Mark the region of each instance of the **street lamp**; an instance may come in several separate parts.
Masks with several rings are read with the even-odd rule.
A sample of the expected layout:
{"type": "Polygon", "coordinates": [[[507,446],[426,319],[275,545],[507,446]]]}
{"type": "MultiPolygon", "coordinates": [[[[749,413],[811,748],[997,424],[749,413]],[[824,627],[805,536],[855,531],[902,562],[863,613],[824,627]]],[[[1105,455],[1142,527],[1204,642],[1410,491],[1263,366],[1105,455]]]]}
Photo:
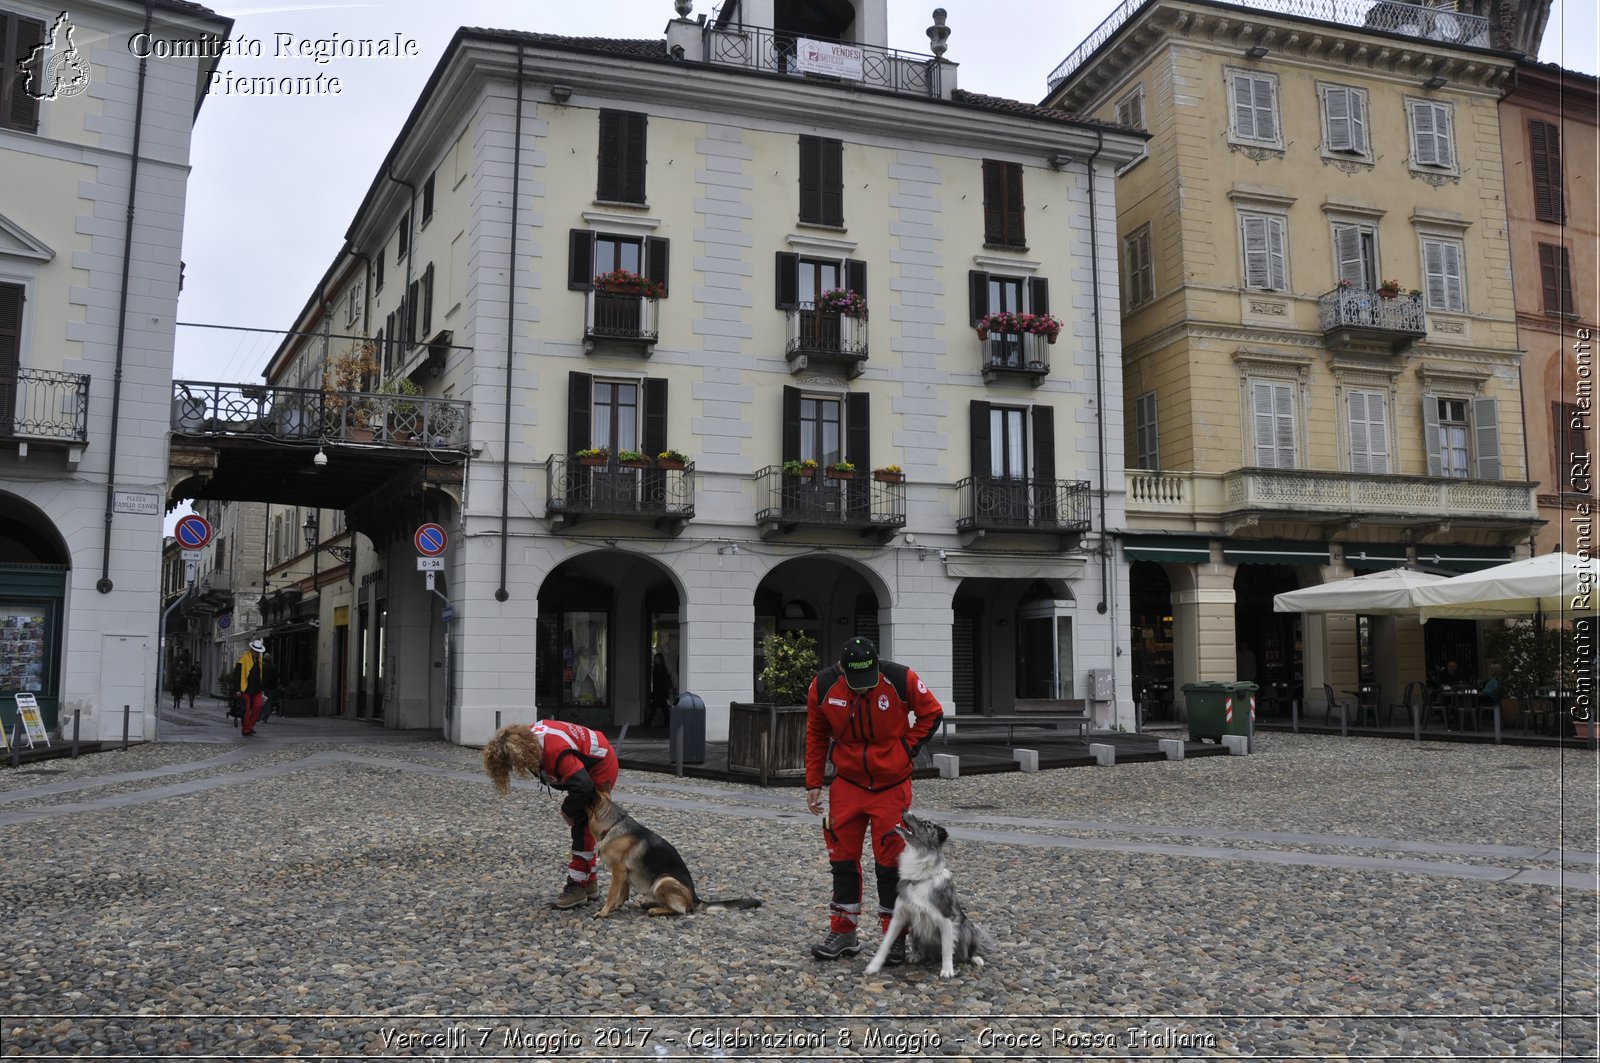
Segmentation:
{"type": "Polygon", "coordinates": [[[313,509],[308,513],[302,526],[302,530],[305,544],[308,550],[315,551],[319,549],[328,551],[338,560],[343,563],[348,563],[352,560],[353,548],[318,544],[319,526],[317,511],[313,509]]]}

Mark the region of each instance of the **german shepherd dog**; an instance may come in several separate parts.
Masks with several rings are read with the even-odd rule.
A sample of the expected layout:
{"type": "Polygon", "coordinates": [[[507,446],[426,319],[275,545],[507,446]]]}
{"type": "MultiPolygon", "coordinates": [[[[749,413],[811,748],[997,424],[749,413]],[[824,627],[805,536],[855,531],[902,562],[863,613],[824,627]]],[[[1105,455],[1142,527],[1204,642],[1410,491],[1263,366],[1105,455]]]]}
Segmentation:
{"type": "Polygon", "coordinates": [[[610,885],[607,898],[595,918],[606,918],[626,901],[631,888],[639,897],[639,904],[652,916],[680,915],[703,909],[754,909],[762,903],[758,898],[739,898],[711,901],[699,898],[690,873],[680,854],[671,844],[633,818],[606,793],[596,791],[587,808],[589,827],[596,839],[596,852],[610,870],[610,885]]]}
{"type": "Polygon", "coordinates": [[[984,966],[982,952],[994,950],[993,938],[967,916],[957,898],[952,874],[944,862],[943,849],[949,835],[942,826],[906,813],[894,831],[906,841],[898,859],[899,887],[892,918],[875,955],[865,971],[870,974],[881,970],[893,943],[903,930],[909,929],[909,945],[920,957],[932,957],[936,948],[941,956],[941,977],[954,976],[954,960],[984,966]]]}

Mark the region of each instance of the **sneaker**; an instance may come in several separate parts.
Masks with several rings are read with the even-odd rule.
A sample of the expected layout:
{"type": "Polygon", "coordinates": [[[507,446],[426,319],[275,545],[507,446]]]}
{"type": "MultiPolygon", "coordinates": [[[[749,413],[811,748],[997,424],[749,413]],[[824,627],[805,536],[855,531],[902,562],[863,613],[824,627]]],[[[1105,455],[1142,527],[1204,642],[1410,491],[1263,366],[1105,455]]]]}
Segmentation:
{"type": "Polygon", "coordinates": [[[892,944],[885,958],[885,965],[892,967],[904,965],[907,961],[907,933],[902,933],[892,944]]]}
{"type": "Polygon", "coordinates": [[[830,931],[822,943],[812,947],[812,953],[815,958],[823,960],[833,960],[845,955],[856,955],[862,949],[855,931],[844,932],[830,931]]]}
{"type": "Polygon", "coordinates": [[[587,904],[591,896],[587,887],[584,883],[568,878],[566,885],[558,896],[552,903],[552,907],[559,909],[568,909],[587,904]]]}

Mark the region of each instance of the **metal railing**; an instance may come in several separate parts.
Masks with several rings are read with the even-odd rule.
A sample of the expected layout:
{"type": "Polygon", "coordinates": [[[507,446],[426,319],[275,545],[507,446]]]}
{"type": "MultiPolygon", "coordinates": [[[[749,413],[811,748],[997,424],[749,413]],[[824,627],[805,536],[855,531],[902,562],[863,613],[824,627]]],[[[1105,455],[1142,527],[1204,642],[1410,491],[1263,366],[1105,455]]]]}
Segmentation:
{"type": "Polygon", "coordinates": [[[1349,287],[1335,289],[1319,297],[1320,326],[1324,332],[1347,327],[1365,328],[1425,335],[1426,323],[1422,297],[1408,294],[1385,297],[1374,290],[1349,287]]]}
{"type": "MultiPolygon", "coordinates": [[[[732,23],[720,25],[711,23],[706,26],[706,54],[710,62],[784,73],[792,76],[837,81],[838,77],[801,71],[796,60],[797,39],[794,34],[776,32],[769,28],[732,23]]],[[[862,53],[861,75],[858,83],[899,93],[935,97],[940,96],[940,63],[935,56],[851,42],[832,41],[822,38],[806,38],[824,43],[845,45],[862,53]]]]}
{"type": "Polygon", "coordinates": [[[465,449],[469,440],[469,402],[389,393],[333,391],[233,383],[174,381],[171,426],[175,434],[194,437],[245,437],[331,443],[379,442],[451,450],[465,449]]]}
{"type": "Polygon", "coordinates": [[[585,339],[611,339],[654,342],[658,339],[658,308],[656,299],[636,295],[602,291],[591,289],[588,293],[586,309],[585,339]]]}
{"type": "Polygon", "coordinates": [[[968,476],[956,484],[960,502],[957,529],[992,529],[1033,530],[1053,532],[1084,530],[1090,527],[1090,481],[983,476],[968,476]]]}
{"type": "Polygon", "coordinates": [[[1520,520],[1537,519],[1536,484],[1526,482],[1367,474],[1307,470],[1245,469],[1232,471],[1224,476],[1225,498],[1230,508],[1281,508],[1285,510],[1379,515],[1503,517],[1520,520]]]}
{"type": "Polygon", "coordinates": [[[1017,373],[1045,376],[1050,370],[1049,349],[1051,345],[1047,336],[1034,333],[998,333],[990,331],[986,340],[982,340],[982,367],[985,374],[1004,373],[1017,373]]]}
{"type": "MultiPolygon", "coordinates": [[[[1370,29],[1442,42],[1487,48],[1491,46],[1488,18],[1451,10],[1383,0],[1250,0],[1237,6],[1353,27],[1370,29]]],[[[1152,0],[1124,0],[1047,78],[1051,92],[1064,81],[1119,29],[1152,0]]]]}
{"type": "Polygon", "coordinates": [[[89,375],[48,370],[20,368],[0,375],[0,434],[21,439],[47,439],[81,443],[87,441],[89,375]]]}
{"type": "Polygon", "coordinates": [[[788,355],[806,355],[826,360],[845,361],[865,361],[868,356],[866,320],[860,317],[844,315],[836,311],[817,311],[812,303],[802,303],[788,313],[788,330],[787,351],[788,355]]]}
{"type": "Polygon", "coordinates": [[[756,475],[757,503],[756,521],[760,523],[779,522],[864,528],[903,527],[906,519],[906,488],[904,482],[880,482],[863,470],[858,470],[848,479],[831,478],[820,469],[809,474],[785,472],[780,464],[761,469],[756,475]]]}
{"type": "Polygon", "coordinates": [[[664,518],[687,520],[693,518],[695,507],[695,465],[691,461],[681,468],[639,467],[621,465],[614,456],[599,464],[591,464],[567,455],[550,455],[546,465],[546,488],[547,508],[550,512],[569,516],[596,515],[653,520],[664,518]]]}

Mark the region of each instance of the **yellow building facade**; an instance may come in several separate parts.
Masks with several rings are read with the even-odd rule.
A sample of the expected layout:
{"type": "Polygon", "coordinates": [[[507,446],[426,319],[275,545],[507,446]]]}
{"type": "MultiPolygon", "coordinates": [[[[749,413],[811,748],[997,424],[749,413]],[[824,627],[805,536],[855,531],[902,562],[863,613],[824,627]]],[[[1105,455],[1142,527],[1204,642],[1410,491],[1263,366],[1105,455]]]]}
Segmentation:
{"type": "Polygon", "coordinates": [[[1408,562],[1465,571],[1525,552],[1539,518],[1528,467],[1497,103],[1513,61],[1490,50],[1489,20],[1463,13],[1385,3],[1350,26],[1206,3],[1154,0],[1115,15],[1052,75],[1051,106],[1149,130],[1149,152],[1118,175],[1128,475],[1127,530],[1121,549],[1131,568],[1135,683],[1154,712],[1189,681],[1241,678],[1261,682],[1269,713],[1301,698],[1320,722],[1327,699],[1354,700],[1361,685],[1385,710],[1449,658],[1479,668],[1477,631],[1471,624],[1274,613],[1274,594],[1408,562]]]}

